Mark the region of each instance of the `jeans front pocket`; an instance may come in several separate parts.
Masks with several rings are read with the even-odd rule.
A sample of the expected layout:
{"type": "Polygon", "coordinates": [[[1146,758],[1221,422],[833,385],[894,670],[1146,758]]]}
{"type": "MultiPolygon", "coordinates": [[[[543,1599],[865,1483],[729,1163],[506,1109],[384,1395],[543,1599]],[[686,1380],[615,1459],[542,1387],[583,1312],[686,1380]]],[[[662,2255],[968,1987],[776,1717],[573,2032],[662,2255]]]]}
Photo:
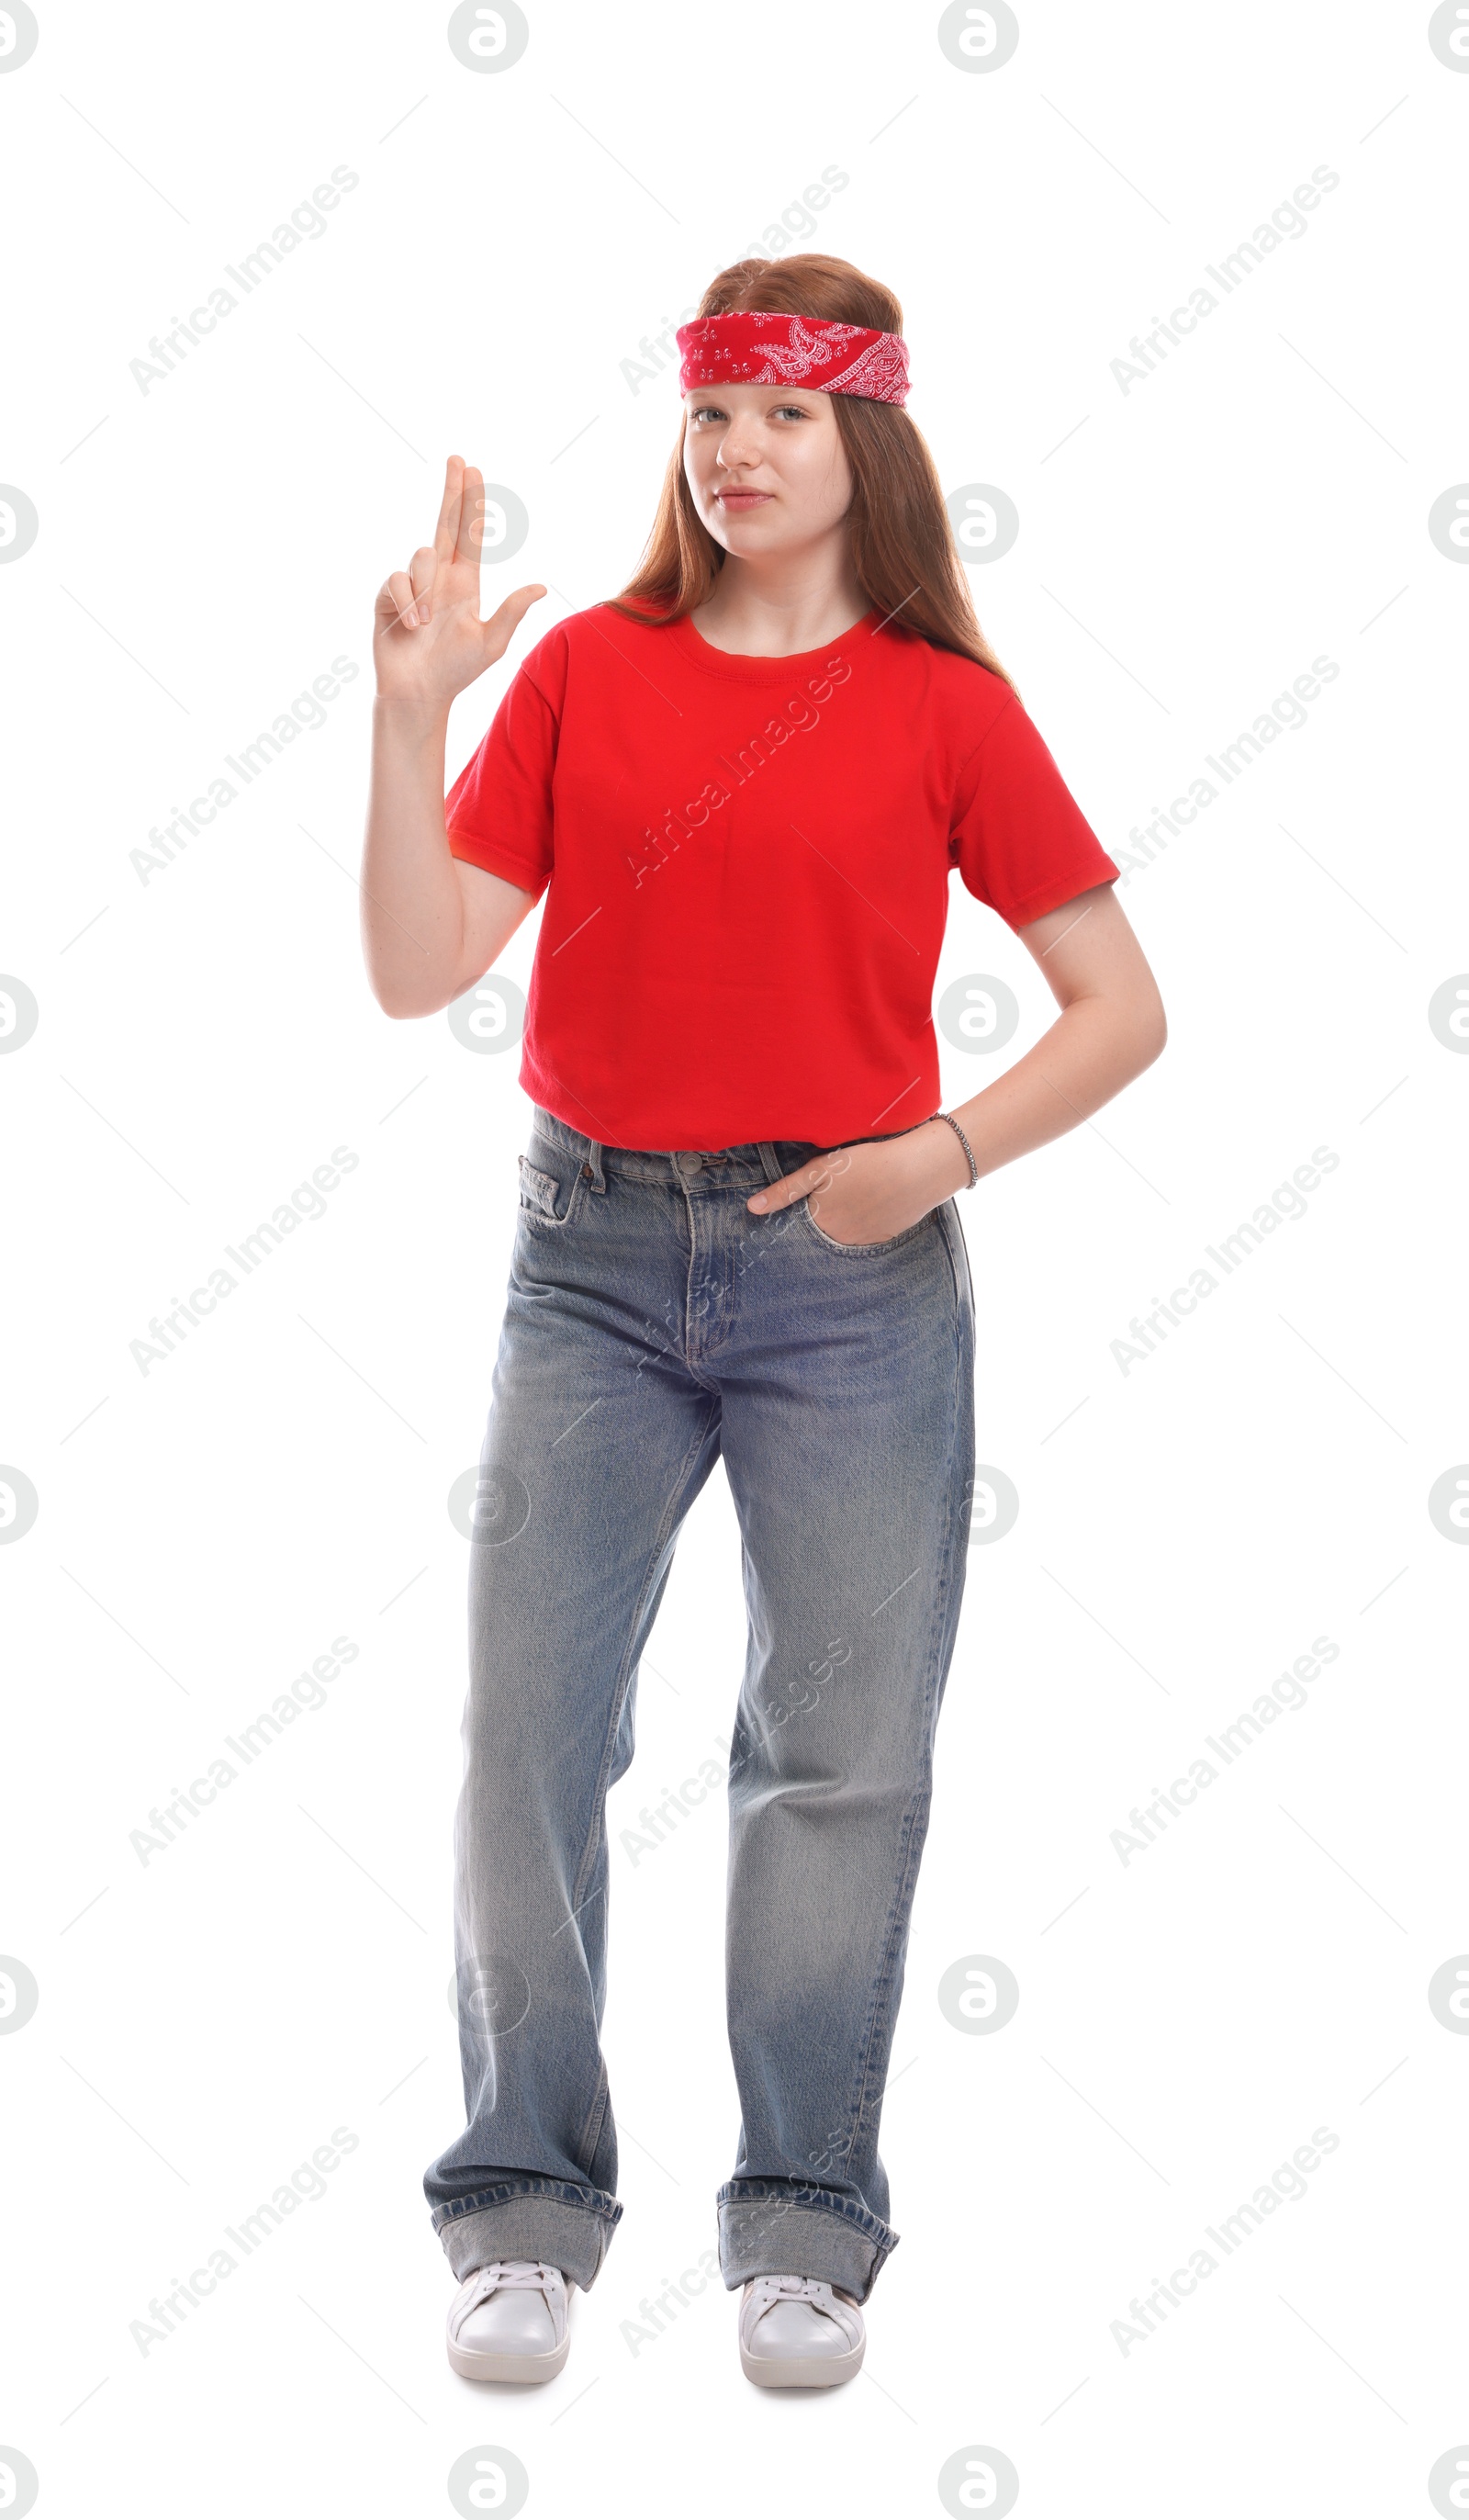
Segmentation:
{"type": "Polygon", "coordinates": [[[577,1157],[533,1135],[530,1145],[541,1161],[533,1162],[528,1154],[518,1155],[520,1218],[534,1229],[565,1230],[579,1207],[586,1176],[577,1157]]]}
{"type": "Polygon", "coordinates": [[[854,1243],[841,1241],[824,1232],[811,1215],[808,1195],[799,1202],[798,1211],[813,1237],[827,1250],[855,1259],[877,1257],[895,1250],[918,1236],[932,1223],[938,1210],[932,1208],[913,1224],[893,1237],[874,1242],[854,1243]]]}

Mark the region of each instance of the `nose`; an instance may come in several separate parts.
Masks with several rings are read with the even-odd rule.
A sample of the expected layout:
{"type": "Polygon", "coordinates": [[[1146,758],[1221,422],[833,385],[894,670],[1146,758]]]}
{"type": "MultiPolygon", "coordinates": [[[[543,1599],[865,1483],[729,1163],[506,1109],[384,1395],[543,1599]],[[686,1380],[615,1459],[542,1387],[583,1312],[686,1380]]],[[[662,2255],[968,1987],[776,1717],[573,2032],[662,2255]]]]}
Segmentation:
{"type": "Polygon", "coordinates": [[[717,459],[721,469],[729,472],[760,461],[760,448],[755,431],[746,434],[744,424],[738,421],[732,421],[719,442],[717,459]]]}

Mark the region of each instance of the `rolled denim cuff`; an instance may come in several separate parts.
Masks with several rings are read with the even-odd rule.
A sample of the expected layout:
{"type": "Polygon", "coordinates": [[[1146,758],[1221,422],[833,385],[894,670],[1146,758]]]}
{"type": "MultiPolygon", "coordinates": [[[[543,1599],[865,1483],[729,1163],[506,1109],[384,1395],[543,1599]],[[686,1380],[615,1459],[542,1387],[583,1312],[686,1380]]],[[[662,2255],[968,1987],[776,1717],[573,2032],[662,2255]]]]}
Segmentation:
{"type": "MultiPolygon", "coordinates": [[[[766,2194],[722,2194],[719,2205],[721,2272],[728,2289],[763,2274],[796,2274],[835,2284],[860,2302],[866,2301],[886,2259],[898,2242],[898,2235],[873,2216],[834,2196],[829,2202],[790,2201],[789,2190],[773,2185],[766,2194]]],[[[740,2181],[736,2185],[746,2189],[758,2183],[740,2181]]]]}
{"type": "Polygon", "coordinates": [[[461,2279],[491,2261],[513,2258],[538,2260],[556,2267],[584,2291],[589,2291],[601,2266],[622,2208],[618,2205],[610,2212],[527,2187],[486,2206],[441,2209],[433,2222],[453,2272],[461,2279]]]}

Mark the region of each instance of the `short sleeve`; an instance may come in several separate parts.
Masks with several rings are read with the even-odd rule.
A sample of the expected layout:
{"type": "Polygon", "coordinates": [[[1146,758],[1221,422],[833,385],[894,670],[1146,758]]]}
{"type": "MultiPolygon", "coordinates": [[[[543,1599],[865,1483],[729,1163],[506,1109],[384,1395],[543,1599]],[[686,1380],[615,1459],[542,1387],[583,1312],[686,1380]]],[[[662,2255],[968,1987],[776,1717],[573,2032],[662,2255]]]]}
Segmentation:
{"type": "Polygon", "coordinates": [[[1119,873],[1070,792],[1047,746],[1016,697],[1012,695],[958,773],[952,809],[950,856],[967,889],[1017,929],[1091,887],[1117,879],[1119,873]]]}
{"type": "Polygon", "coordinates": [[[505,692],[488,731],[447,794],[445,812],[451,853],[539,897],[549,884],[553,868],[553,785],[559,723],[554,710],[522,663],[505,692]]]}

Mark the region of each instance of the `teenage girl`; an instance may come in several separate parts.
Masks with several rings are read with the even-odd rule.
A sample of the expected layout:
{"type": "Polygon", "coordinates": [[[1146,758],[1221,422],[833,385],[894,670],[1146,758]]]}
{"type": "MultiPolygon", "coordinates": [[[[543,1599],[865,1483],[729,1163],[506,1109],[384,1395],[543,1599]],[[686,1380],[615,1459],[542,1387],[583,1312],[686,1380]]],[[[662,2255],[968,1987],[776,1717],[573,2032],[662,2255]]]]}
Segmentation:
{"type": "Polygon", "coordinates": [[[1160,1055],[1166,1032],[1156,984],[1111,886],[1117,874],[976,622],[931,456],[910,416],[899,299],[846,262],[807,253],[724,270],[680,334],[682,425],[643,564],[621,595],[557,622],[520,663],[483,742],[444,798],[450,702],[506,651],[540,584],[478,615],[483,476],[451,456],[436,535],[378,595],[374,763],[363,882],[364,952],[375,997],[389,1016],[424,1017],[471,988],[543,896],[519,1076],[533,1108],[474,1517],[465,1780],[456,1822],[456,1946],[467,2124],[424,2175],[432,2221],[460,2285],[447,2318],[450,2362],[470,2378],[546,2380],[566,2362],[568,2289],[592,2286],[621,2217],[614,2124],[601,2047],[609,1887],[603,1799],[633,1758],[635,1684],[686,1513],[722,1457],[740,1524],[749,1636],[729,1772],[728,2024],[742,2119],[734,2171],[717,2194],[719,2269],[739,2306],[741,2366],[761,2385],[831,2385],[861,2365],[866,2299],[896,2239],[876,2138],[931,1789],[933,1740],[964,1587],[973,1467],[973,1291],[956,1193],[1086,1119],[1160,1055]],[[1031,952],[1061,1012],[1027,1054],[951,1114],[940,1112],[932,985],[954,869],[1031,952]]]}

